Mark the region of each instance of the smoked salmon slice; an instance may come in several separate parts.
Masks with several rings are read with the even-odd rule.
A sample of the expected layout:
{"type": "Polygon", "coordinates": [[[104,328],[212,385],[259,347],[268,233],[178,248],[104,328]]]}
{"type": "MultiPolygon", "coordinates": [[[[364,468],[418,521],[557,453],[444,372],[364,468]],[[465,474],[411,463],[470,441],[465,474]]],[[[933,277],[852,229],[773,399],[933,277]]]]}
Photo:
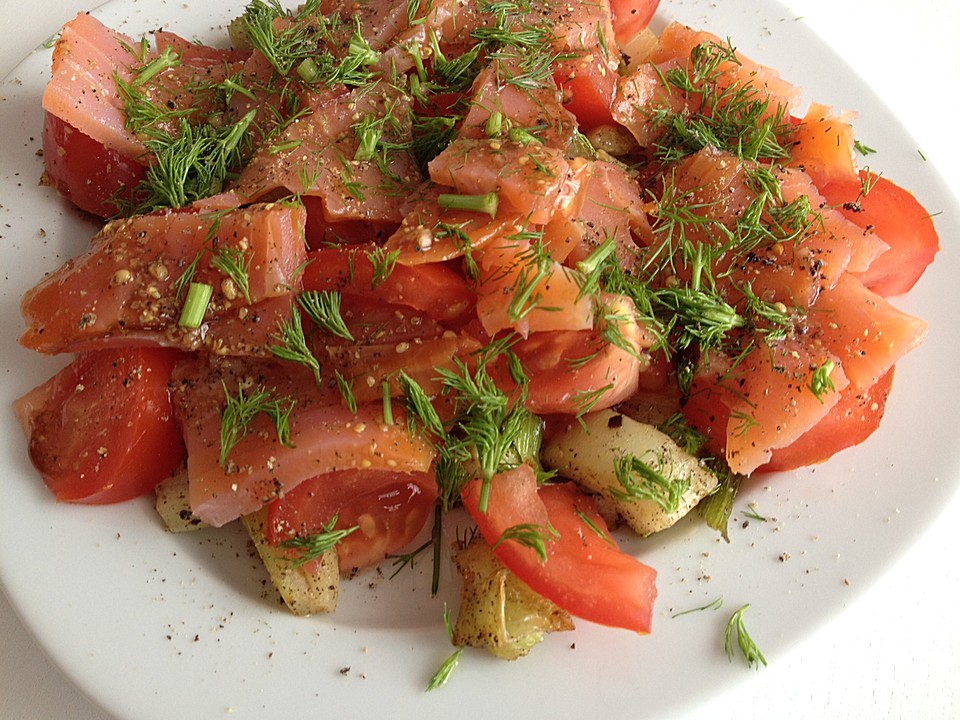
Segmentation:
{"type": "Polygon", "coordinates": [[[185,294],[184,279],[212,285],[213,295],[207,310],[207,319],[235,317],[241,320],[255,318],[250,308],[275,297],[287,298],[299,282],[298,268],[307,259],[302,237],[304,218],[302,208],[292,204],[272,204],[213,211],[172,210],[110,222],[92,239],[89,250],[66,263],[25,294],[20,307],[27,326],[20,339],[22,346],[46,353],[73,352],[102,345],[130,345],[133,341],[197,349],[214,340],[206,335],[206,328],[182,328],[178,324],[185,294]],[[225,258],[245,267],[245,284],[215,266],[218,258],[225,258]]]}

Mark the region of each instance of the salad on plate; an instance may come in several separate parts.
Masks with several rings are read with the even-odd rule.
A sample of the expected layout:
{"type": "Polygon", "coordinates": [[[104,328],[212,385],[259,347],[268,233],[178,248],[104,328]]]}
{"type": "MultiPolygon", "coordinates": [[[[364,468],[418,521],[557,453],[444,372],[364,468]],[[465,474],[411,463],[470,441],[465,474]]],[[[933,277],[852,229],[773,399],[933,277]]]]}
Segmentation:
{"type": "MultiPolygon", "coordinates": [[[[731,40],[673,22],[656,34],[648,27],[658,2],[627,0],[572,5],[545,0],[309,2],[295,9],[255,0],[230,25],[225,48],[198,44],[163,29],[137,40],[83,13],[62,27],[43,99],[45,181],[81,210],[103,220],[87,249],[51,272],[22,298],[23,347],[76,358],[15,403],[31,461],[56,500],[111,504],[154,492],[167,529],[184,532],[243,522],[289,610],[302,615],[335,611],[340,583],[392,558],[453,561],[463,580],[460,607],[447,618],[453,645],[481,647],[510,660],[526,654],[549,632],[572,629],[574,617],[645,634],[652,630],[657,571],[618,546],[617,527],[646,538],[694,511],[724,538],[737,489],[748,477],[818,463],[866,439],[880,424],[898,360],[924,340],[926,325],[887,300],[910,290],[940,248],[932,218],[910,192],[856,162],[870,151],[854,135],[850,117],[814,102],[802,109],[800,88],[738,52],[731,40]],[[452,549],[441,543],[443,522],[464,509],[470,521],[452,549]]],[[[730,620],[749,663],[764,660],[745,632],[742,608],[730,620]]]]}

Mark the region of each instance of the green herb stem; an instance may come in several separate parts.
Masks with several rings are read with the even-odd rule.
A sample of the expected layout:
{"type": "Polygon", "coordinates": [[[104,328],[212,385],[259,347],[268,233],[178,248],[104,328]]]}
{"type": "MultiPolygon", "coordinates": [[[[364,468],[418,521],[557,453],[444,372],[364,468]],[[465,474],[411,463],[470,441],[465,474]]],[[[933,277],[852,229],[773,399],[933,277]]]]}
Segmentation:
{"type": "Polygon", "coordinates": [[[494,218],[497,213],[500,198],[496,192],[490,192],[482,195],[448,194],[439,194],[438,203],[442,209],[458,209],[487,214],[494,218]]]}
{"type": "Polygon", "coordinates": [[[187,294],[179,319],[179,326],[189,329],[197,329],[202,322],[213,293],[213,286],[204,283],[190,282],[187,294]]]}

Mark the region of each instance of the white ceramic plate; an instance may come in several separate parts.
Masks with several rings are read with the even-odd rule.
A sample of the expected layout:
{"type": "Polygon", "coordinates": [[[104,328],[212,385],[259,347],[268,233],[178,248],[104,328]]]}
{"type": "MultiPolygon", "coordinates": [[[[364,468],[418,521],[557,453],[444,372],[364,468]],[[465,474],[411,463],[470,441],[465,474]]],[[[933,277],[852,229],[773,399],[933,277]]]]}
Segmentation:
{"type": "MultiPolygon", "coordinates": [[[[443,597],[431,598],[427,566],[390,581],[374,573],[345,584],[339,613],[329,618],[295,619],[279,607],[241,533],[227,529],[193,537],[164,534],[147,501],[97,509],[55,504],[32,471],[11,413],[5,410],[0,461],[0,578],[18,611],[61,667],[94,699],[123,718],[214,717],[262,718],[334,712],[341,715],[415,717],[446,713],[460,717],[521,716],[588,717],[642,707],[645,718],[672,715],[753,676],[738,663],[729,664],[722,652],[723,627],[731,611],[749,602],[748,627],[768,657],[775,658],[842,608],[912,542],[956,489],[960,457],[953,441],[960,411],[942,399],[958,397],[958,373],[942,373],[954,360],[959,331],[951,313],[960,301],[956,257],[943,255],[900,307],[931,322],[928,342],[901,364],[885,422],[873,439],[816,469],[764,478],[750,484],[740,499],[729,546],[692,521],[633,549],[661,572],[654,635],[642,638],[580,622],[577,632],[552,636],[527,659],[503,664],[481,653],[468,653],[446,688],[426,695],[424,685],[450,649],[440,620],[444,601],[455,603],[457,582],[447,571],[443,597]],[[751,500],[771,522],[742,525],[742,511],[751,500]],[[671,617],[720,598],[724,609],[671,617]]],[[[744,53],[778,68],[819,101],[860,111],[857,133],[880,151],[870,164],[916,192],[926,206],[956,223],[956,205],[883,105],[810,32],[774,3],[670,3],[657,22],[672,16],[731,38],[744,53]]],[[[41,51],[24,62],[3,84],[0,213],[3,259],[0,294],[4,338],[19,334],[18,300],[23,291],[84,246],[93,231],[49,191],[38,187],[39,97],[48,74],[49,53],[41,51]]],[[[179,2],[115,0],[96,12],[109,24],[135,35],[161,25],[183,34],[212,40],[242,4],[213,0],[185,11],[179,2]]],[[[64,361],[40,359],[8,342],[0,350],[3,406],[53,373],[64,361]]],[[[959,229],[940,223],[941,235],[951,238],[959,229]]]]}

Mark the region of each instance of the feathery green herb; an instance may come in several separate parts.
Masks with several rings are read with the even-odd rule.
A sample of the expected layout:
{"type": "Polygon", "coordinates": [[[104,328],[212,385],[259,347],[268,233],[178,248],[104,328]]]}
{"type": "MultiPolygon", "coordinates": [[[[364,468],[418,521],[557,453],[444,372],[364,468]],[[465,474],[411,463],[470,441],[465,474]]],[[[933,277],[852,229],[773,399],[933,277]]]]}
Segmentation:
{"type": "Polygon", "coordinates": [[[252,258],[252,253],[247,253],[238,248],[223,247],[219,249],[210,262],[211,266],[220,271],[230,279],[241,293],[248,304],[251,300],[249,285],[249,269],[252,258]]]}
{"type": "Polygon", "coordinates": [[[683,496],[690,486],[690,479],[681,476],[673,477],[670,466],[662,457],[652,456],[649,462],[633,454],[627,453],[614,460],[615,474],[621,487],[610,487],[611,494],[619,500],[631,502],[642,500],[652,501],[668,513],[675,513],[683,496]]]}
{"type": "Polygon", "coordinates": [[[284,320],[279,323],[279,332],[272,336],[278,343],[269,347],[273,355],[281,359],[297,363],[305,366],[312,370],[318,388],[322,384],[321,369],[319,361],[310,349],[303,330],[301,314],[296,303],[291,303],[289,320],[284,320]]]}
{"type": "MultiPolygon", "coordinates": [[[[457,666],[465,647],[458,647],[455,651],[443,661],[440,667],[428,683],[427,687],[427,691],[431,691],[443,686],[448,680],[453,671],[457,666]]],[[[448,637],[452,643],[453,635],[453,626],[450,617],[449,610],[445,604],[444,609],[444,622],[448,637]]]]}
{"type": "Polygon", "coordinates": [[[353,391],[353,383],[342,375],[339,370],[335,370],[335,380],[339,391],[347,407],[352,413],[356,414],[358,409],[357,401],[353,391]]]}
{"type": "Polygon", "coordinates": [[[283,446],[292,447],[290,436],[290,417],[296,401],[288,396],[277,398],[269,391],[262,386],[255,388],[252,393],[246,394],[242,386],[238,386],[236,394],[231,394],[224,383],[223,388],[227,402],[221,414],[220,449],[219,463],[226,468],[229,454],[239,441],[248,434],[252,421],[260,414],[267,414],[272,421],[279,441],[283,446]]]}
{"type": "Polygon", "coordinates": [[[660,76],[667,89],[698,95],[701,100],[699,110],[676,112],[667,107],[654,111],[653,122],[664,130],[656,145],[658,157],[673,162],[707,147],[730,152],[746,161],[787,159],[792,129],[788,121],[786,109],[778,105],[771,108],[769,99],[761,88],[750,83],[734,82],[724,86],[717,83],[725,63],[740,65],[735,49],[729,43],[704,42],[692,49],[689,66],[673,68],[660,76]]]}
{"type": "Polygon", "coordinates": [[[723,604],[723,597],[718,597],[717,599],[708,604],[699,607],[677,612],[671,615],[671,618],[675,618],[707,610],[716,610],[722,608],[723,604]]]}
{"type": "Polygon", "coordinates": [[[294,562],[292,567],[299,567],[320,557],[333,548],[343,539],[359,529],[358,525],[338,530],[334,529],[339,519],[338,514],[334,514],[330,520],[322,526],[321,532],[302,537],[298,536],[286,540],[280,543],[282,548],[300,550],[301,552],[294,562]]]}
{"type": "Polygon", "coordinates": [[[812,372],[810,382],[808,386],[810,390],[819,401],[823,402],[823,396],[828,392],[835,391],[835,387],[830,375],[837,365],[832,360],[827,360],[812,372]]]}
{"type": "Polygon", "coordinates": [[[366,253],[367,257],[370,261],[372,265],[373,272],[371,284],[371,289],[375,289],[390,277],[395,267],[400,255],[400,250],[387,251],[383,246],[377,245],[366,253]]]}
{"type": "Polygon", "coordinates": [[[298,14],[294,15],[283,8],[277,0],[250,0],[242,16],[245,37],[249,45],[262,53],[281,76],[287,76],[295,66],[317,54],[320,49],[320,41],[329,34],[320,11],[321,0],[306,0],[298,14]]]}
{"type": "Polygon", "coordinates": [[[341,294],[336,291],[320,291],[313,290],[300,293],[297,297],[297,302],[311,320],[321,329],[328,334],[353,342],[354,339],[341,314],[341,294]]]}
{"type": "Polygon", "coordinates": [[[424,116],[414,115],[413,119],[411,151],[421,172],[426,172],[428,163],[438,155],[446,148],[456,135],[456,128],[459,118],[451,116],[424,116]]]}
{"type": "Polygon", "coordinates": [[[511,541],[535,551],[541,563],[548,562],[547,543],[559,538],[559,534],[553,527],[545,528],[537,524],[523,523],[506,528],[492,546],[493,551],[505,542],[511,541]]]}
{"type": "Polygon", "coordinates": [[[163,132],[156,132],[143,143],[156,160],[148,169],[146,179],[135,189],[135,197],[143,197],[134,212],[145,213],[167,207],[178,208],[220,192],[230,170],[241,166],[246,152],[245,139],[255,115],[253,109],[236,123],[217,130],[210,125],[192,125],[185,119],[180,120],[179,131],[176,136],[163,132]]]}
{"type": "Polygon", "coordinates": [[[751,606],[748,604],[743,606],[733,613],[727,624],[724,637],[724,649],[728,659],[732,662],[735,655],[734,640],[739,648],[749,667],[755,667],[759,669],[760,664],[767,665],[767,661],[763,654],[748,632],[743,617],[744,613],[751,606]]]}

